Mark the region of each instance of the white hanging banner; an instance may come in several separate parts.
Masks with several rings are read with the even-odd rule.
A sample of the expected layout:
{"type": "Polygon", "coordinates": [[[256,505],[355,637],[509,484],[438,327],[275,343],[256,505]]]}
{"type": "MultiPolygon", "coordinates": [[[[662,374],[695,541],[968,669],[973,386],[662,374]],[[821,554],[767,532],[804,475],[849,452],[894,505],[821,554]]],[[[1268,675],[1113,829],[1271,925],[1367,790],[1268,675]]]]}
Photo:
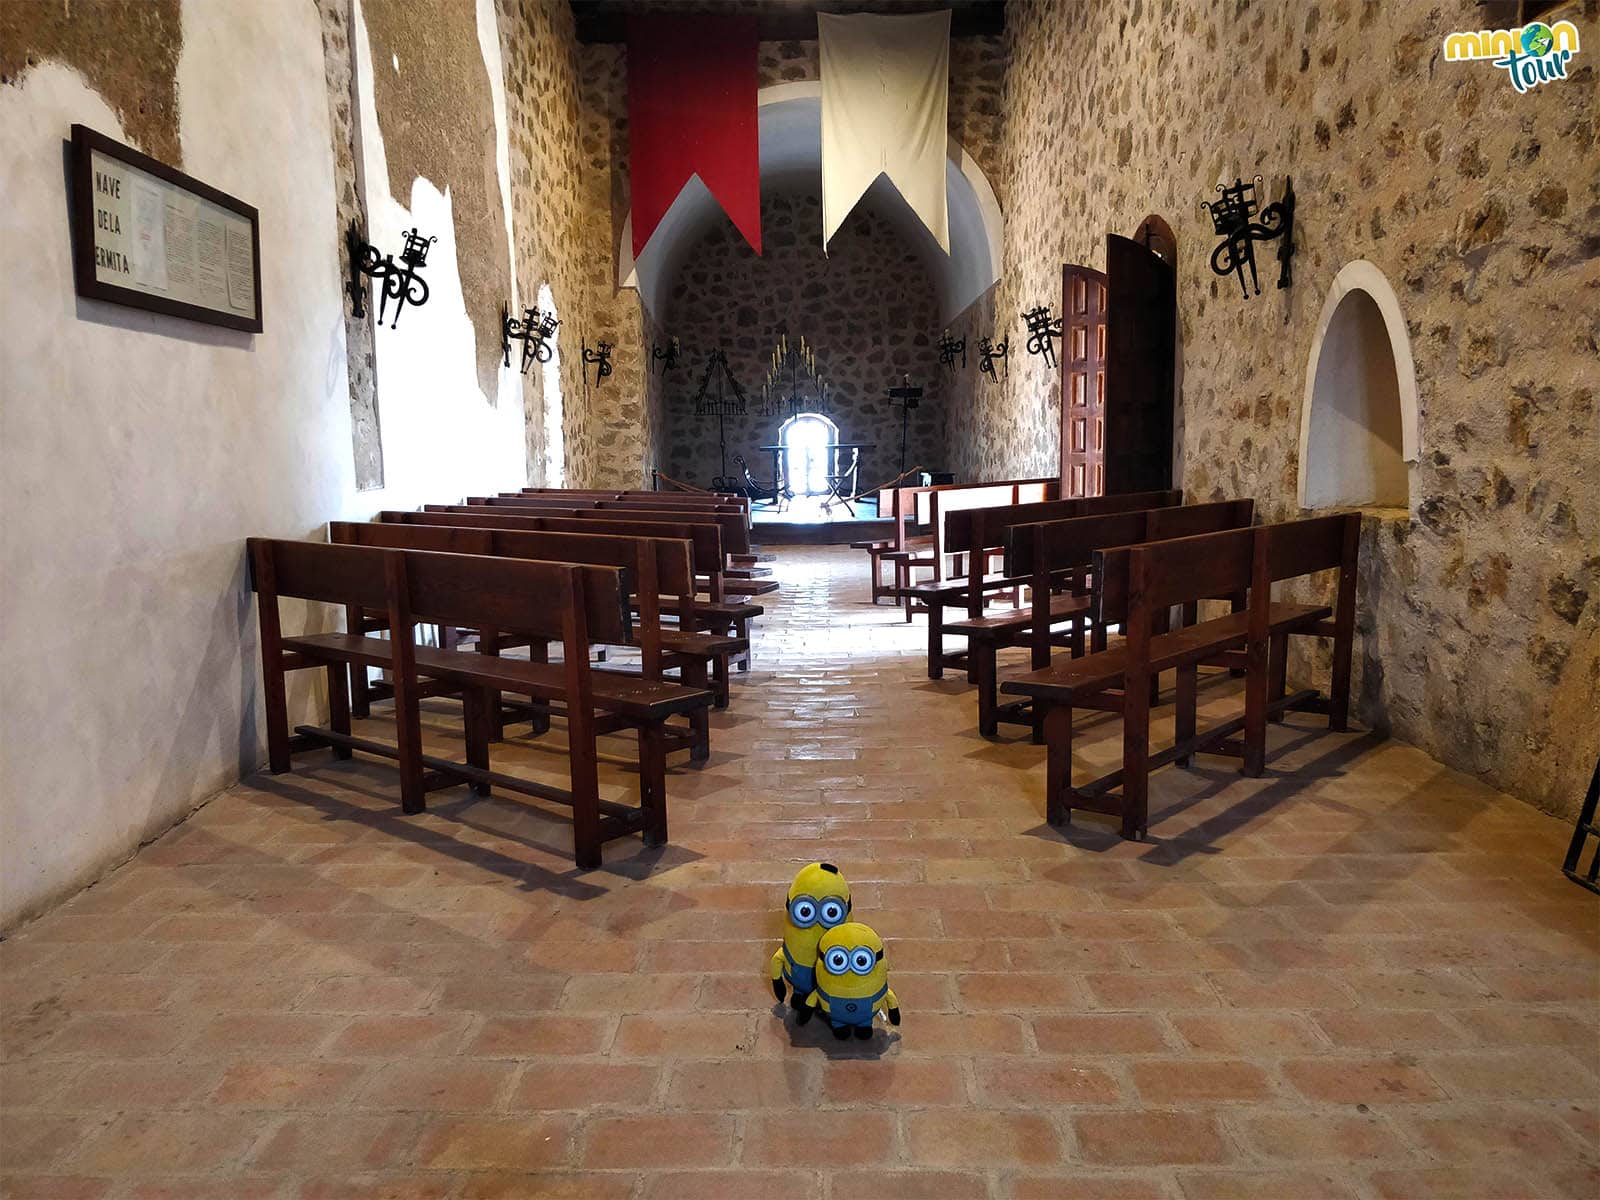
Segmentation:
{"type": "Polygon", "coordinates": [[[886,174],[945,251],[949,251],[946,191],[950,11],[905,15],[818,13],[822,98],[821,111],[824,247],[878,175],[886,174]]]}

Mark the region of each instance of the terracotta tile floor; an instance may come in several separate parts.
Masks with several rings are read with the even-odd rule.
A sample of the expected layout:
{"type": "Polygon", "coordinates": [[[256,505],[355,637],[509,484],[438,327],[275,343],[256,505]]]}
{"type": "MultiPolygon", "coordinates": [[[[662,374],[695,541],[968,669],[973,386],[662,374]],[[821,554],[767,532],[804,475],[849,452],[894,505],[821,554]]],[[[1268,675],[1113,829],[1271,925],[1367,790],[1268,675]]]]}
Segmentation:
{"type": "MultiPolygon", "coordinates": [[[[604,871],[575,874],[564,822],[515,802],[438,793],[427,817],[402,819],[386,766],[305,758],[295,775],[239,785],[95,887],[3,943],[3,1194],[18,1197],[659,1197],[1358,1198],[1600,1195],[1600,925],[1594,900],[1558,875],[1565,828],[1400,744],[1317,731],[1309,719],[1275,730],[1268,777],[1245,782],[1220,758],[1154,778],[1151,843],[1125,844],[1088,821],[1061,835],[1042,824],[1042,750],[975,736],[973,695],[957,677],[932,685],[922,676],[922,628],[866,604],[862,555],[789,549],[775,563],[783,588],[761,629],[757,665],[716,725],[712,763],[672,773],[670,848],[612,843],[604,871]],[[906,1023],[864,1045],[784,1023],[763,981],[784,887],[796,864],[821,856],[840,864],[854,885],[858,914],[882,932],[906,1023]]],[[[1087,720],[1091,758],[1116,756],[1114,722],[1087,720]]],[[[500,760],[545,773],[558,759],[522,749],[500,760]]],[[[429,728],[452,737],[450,705],[439,705],[429,728]]],[[[1218,711],[1235,702],[1226,682],[1205,692],[1218,711]]],[[[621,794],[631,776],[612,768],[606,784],[621,794]]]]}

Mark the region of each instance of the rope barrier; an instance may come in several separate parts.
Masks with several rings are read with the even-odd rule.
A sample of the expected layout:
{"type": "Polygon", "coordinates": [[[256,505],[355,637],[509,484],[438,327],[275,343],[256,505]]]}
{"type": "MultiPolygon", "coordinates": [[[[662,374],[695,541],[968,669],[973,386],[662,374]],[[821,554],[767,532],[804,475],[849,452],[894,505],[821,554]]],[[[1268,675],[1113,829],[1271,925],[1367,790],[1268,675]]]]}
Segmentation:
{"type": "Polygon", "coordinates": [[[847,502],[854,502],[874,493],[893,487],[907,477],[917,474],[924,469],[919,464],[876,487],[860,490],[843,501],[834,501],[824,505],[824,509],[831,508],[833,503],[847,502]]]}
{"type": "Polygon", "coordinates": [[[659,480],[667,482],[680,490],[695,493],[712,494],[709,489],[679,481],[657,470],[655,475],[659,480]]]}

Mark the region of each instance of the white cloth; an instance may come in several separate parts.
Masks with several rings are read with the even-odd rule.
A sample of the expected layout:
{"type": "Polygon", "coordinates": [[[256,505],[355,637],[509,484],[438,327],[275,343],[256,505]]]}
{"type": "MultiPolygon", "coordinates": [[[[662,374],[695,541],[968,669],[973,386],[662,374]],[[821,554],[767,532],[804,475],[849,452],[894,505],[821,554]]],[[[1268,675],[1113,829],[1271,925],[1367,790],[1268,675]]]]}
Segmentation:
{"type": "Polygon", "coordinates": [[[824,247],[878,175],[885,173],[945,251],[949,251],[946,187],[950,11],[905,15],[818,13],[822,98],[821,113],[824,247]]]}

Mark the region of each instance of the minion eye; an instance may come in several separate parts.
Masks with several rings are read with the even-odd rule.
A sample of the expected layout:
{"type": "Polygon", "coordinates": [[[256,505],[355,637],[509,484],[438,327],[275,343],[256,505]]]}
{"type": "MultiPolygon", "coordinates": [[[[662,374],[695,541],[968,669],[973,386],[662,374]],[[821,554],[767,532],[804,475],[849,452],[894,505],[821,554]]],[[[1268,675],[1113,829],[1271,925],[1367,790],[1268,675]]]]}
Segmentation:
{"type": "Polygon", "coordinates": [[[841,922],[846,914],[843,902],[837,899],[829,898],[821,902],[819,909],[819,920],[824,927],[831,928],[841,922]]]}
{"type": "Polygon", "coordinates": [[[850,967],[851,955],[842,947],[834,947],[828,951],[824,957],[824,963],[829,972],[837,975],[845,973],[850,967]]]}
{"type": "Polygon", "coordinates": [[[869,947],[859,947],[850,954],[850,969],[855,973],[863,976],[871,973],[877,961],[875,953],[869,947]]]}
{"type": "Polygon", "coordinates": [[[793,923],[798,927],[804,928],[813,925],[817,919],[817,905],[811,897],[796,897],[790,904],[790,916],[793,923]]]}

